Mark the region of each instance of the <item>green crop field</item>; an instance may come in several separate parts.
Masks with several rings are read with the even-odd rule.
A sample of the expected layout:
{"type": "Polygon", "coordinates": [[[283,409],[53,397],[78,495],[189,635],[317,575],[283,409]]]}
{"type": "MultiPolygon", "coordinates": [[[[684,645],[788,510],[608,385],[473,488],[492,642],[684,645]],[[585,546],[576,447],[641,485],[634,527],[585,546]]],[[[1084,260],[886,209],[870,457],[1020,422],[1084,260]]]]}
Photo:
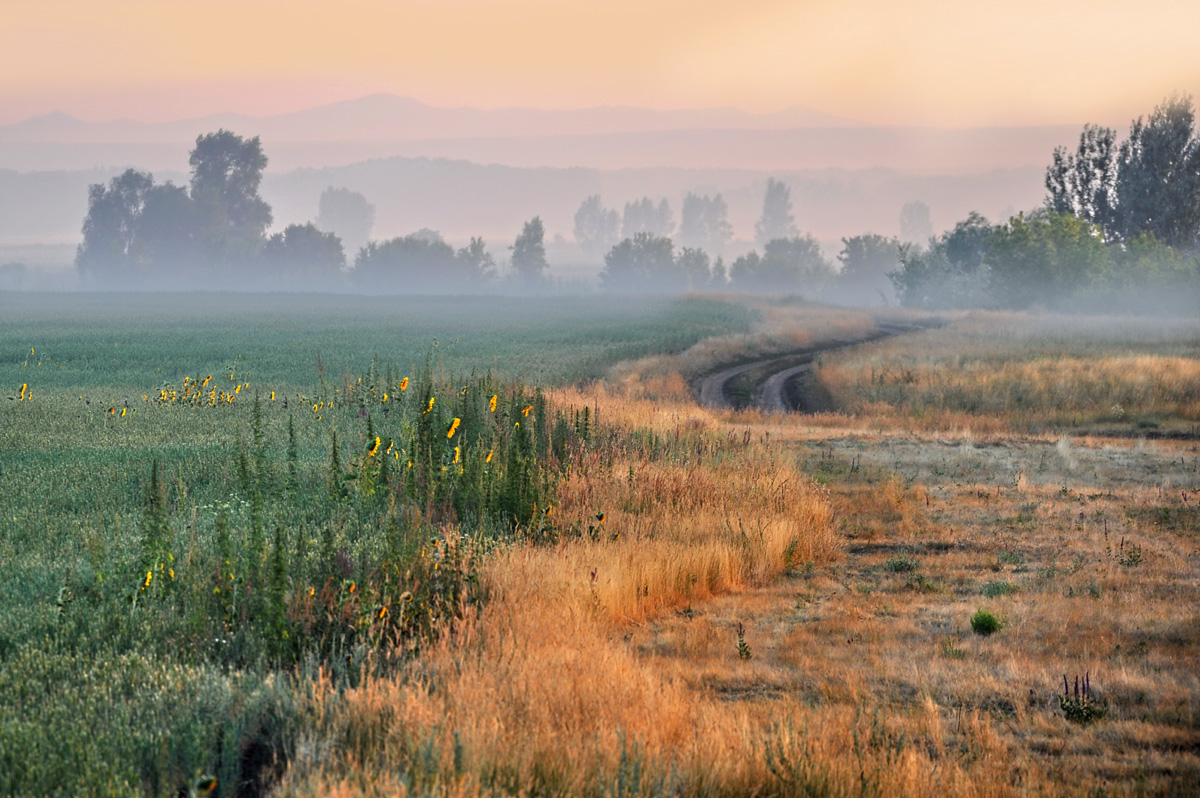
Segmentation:
{"type": "Polygon", "coordinates": [[[384,298],[257,295],[0,295],[0,692],[0,795],[255,794],[261,781],[296,753],[298,694],[319,670],[347,683],[414,655],[433,630],[473,597],[477,552],[516,529],[535,530],[552,503],[557,470],[595,428],[586,408],[550,407],[538,388],[593,379],[618,359],[679,350],[706,336],[745,331],[751,312],[716,300],[552,298],[384,298]],[[449,523],[472,537],[459,545],[440,532],[449,523]]]}

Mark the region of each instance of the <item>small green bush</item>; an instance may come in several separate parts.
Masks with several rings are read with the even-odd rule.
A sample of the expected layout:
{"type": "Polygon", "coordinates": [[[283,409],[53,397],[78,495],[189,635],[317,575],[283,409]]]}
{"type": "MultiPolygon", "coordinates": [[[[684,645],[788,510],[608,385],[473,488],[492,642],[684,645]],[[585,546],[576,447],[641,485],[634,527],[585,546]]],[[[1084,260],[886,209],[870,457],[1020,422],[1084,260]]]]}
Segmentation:
{"type": "Polygon", "coordinates": [[[982,591],[983,595],[992,598],[1009,595],[1016,593],[1019,589],[1017,585],[1011,582],[1004,580],[994,580],[987,583],[983,586],[982,591]]]}
{"type": "Polygon", "coordinates": [[[917,570],[919,563],[915,558],[902,556],[900,557],[893,557],[886,561],[885,567],[889,572],[898,573],[911,572],[917,570]]]}
{"type": "Polygon", "coordinates": [[[981,608],[972,616],[970,622],[972,630],[977,634],[984,636],[990,635],[1002,629],[1004,625],[1004,621],[992,613],[981,608]]]}

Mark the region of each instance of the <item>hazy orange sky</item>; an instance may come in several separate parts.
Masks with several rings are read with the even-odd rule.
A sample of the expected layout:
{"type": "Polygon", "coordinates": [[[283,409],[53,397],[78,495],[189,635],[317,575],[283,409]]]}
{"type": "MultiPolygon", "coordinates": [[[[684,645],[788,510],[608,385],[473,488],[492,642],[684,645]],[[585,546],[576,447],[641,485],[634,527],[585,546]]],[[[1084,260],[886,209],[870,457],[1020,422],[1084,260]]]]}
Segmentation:
{"type": "Polygon", "coordinates": [[[0,124],[59,109],[92,120],[126,117],[150,121],[192,117],[227,110],[263,116],[383,91],[442,106],[569,108],[608,104],[671,108],[729,105],[760,112],[801,105],[870,123],[953,125],[1105,122],[1118,125],[1147,112],[1172,90],[1200,93],[1200,57],[1196,43],[1200,6],[1195,0],[842,0],[690,0],[587,0],[433,0],[422,2],[363,0],[0,0],[0,124]]]}

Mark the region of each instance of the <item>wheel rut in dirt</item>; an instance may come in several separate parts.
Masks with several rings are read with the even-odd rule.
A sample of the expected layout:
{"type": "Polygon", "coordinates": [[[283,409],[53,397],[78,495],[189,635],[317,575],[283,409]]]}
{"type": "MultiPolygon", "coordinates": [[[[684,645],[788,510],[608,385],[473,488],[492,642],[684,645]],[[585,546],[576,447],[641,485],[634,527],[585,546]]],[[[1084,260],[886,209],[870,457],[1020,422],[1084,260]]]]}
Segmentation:
{"type": "Polygon", "coordinates": [[[805,392],[797,389],[797,382],[810,371],[816,358],[824,353],[877,341],[896,335],[929,329],[929,325],[915,324],[885,324],[877,326],[870,334],[854,339],[826,341],[785,354],[743,363],[703,377],[695,385],[694,390],[701,405],[721,409],[748,407],[777,412],[813,412],[817,409],[806,399],[805,392]]]}

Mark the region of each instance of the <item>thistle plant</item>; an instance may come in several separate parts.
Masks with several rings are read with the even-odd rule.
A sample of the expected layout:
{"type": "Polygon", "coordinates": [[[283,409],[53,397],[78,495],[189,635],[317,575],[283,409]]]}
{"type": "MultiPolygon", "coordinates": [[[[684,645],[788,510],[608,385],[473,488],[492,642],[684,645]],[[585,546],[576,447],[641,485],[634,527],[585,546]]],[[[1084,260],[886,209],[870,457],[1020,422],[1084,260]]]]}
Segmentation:
{"type": "Polygon", "coordinates": [[[753,655],[750,648],[745,640],[745,631],[743,623],[739,622],[737,627],[738,653],[739,659],[746,660],[750,660],[753,655]]]}

